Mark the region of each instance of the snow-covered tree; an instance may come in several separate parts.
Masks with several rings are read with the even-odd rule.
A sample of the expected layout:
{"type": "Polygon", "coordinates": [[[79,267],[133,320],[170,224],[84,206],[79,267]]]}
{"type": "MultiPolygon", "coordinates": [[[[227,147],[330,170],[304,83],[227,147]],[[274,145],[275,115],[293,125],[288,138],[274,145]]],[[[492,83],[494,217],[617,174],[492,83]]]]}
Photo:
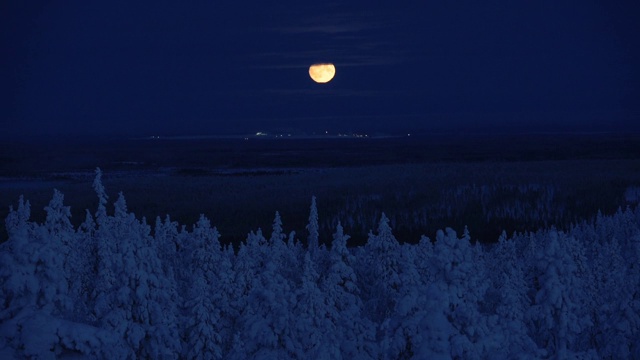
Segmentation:
{"type": "Polygon", "coordinates": [[[335,359],[340,358],[340,341],[334,320],[339,318],[336,307],[327,306],[326,295],[320,289],[318,285],[320,277],[315,268],[310,252],[306,252],[304,260],[303,271],[300,287],[295,292],[295,303],[292,308],[293,316],[293,332],[292,336],[295,345],[290,353],[299,359],[335,359]]]}
{"type": "Polygon", "coordinates": [[[233,270],[228,251],[223,252],[219,240],[220,235],[215,227],[211,227],[210,221],[202,214],[191,235],[193,239],[189,242],[195,246],[189,259],[191,263],[191,285],[186,303],[187,314],[186,321],[185,338],[187,343],[185,355],[189,358],[223,358],[228,350],[228,346],[233,338],[233,323],[236,319],[237,312],[232,305],[234,293],[233,270]]]}
{"type": "Polygon", "coordinates": [[[290,309],[295,302],[295,298],[287,280],[279,273],[277,262],[281,254],[267,253],[268,245],[260,230],[256,233],[250,233],[247,239],[247,244],[240,247],[235,267],[245,304],[242,308],[237,323],[239,332],[234,344],[243,344],[243,348],[232,347],[231,352],[234,357],[253,358],[284,358],[289,357],[297,351],[289,325],[292,321],[290,309]]]}
{"type": "Polygon", "coordinates": [[[394,308],[399,295],[399,289],[401,285],[400,268],[399,244],[393,235],[387,218],[383,212],[380,220],[376,234],[370,233],[364,249],[366,256],[360,259],[358,278],[364,304],[365,314],[375,322],[380,323],[389,317],[394,308]]]}
{"type": "Polygon", "coordinates": [[[479,252],[473,248],[469,242],[469,237],[458,238],[456,232],[447,227],[446,232],[439,230],[436,235],[436,242],[434,247],[433,270],[435,277],[434,288],[444,292],[447,306],[444,314],[456,331],[450,339],[451,357],[474,358],[481,358],[497,351],[501,345],[501,338],[499,333],[490,332],[489,328],[494,326],[496,319],[488,316],[480,311],[480,306],[484,299],[489,283],[484,264],[478,256],[479,252]]]}
{"type": "Polygon", "coordinates": [[[76,230],[70,220],[71,213],[58,190],[44,210],[47,218],[42,224],[30,221],[31,205],[21,197],[16,210],[11,208],[5,222],[9,239],[0,245],[0,357],[15,358],[85,357],[90,358],[355,358],[362,359],[431,358],[640,358],[640,209],[620,211],[611,216],[599,214],[593,223],[582,222],[565,233],[552,229],[500,237],[496,245],[473,245],[467,228],[460,239],[452,229],[437,232],[435,242],[424,236],[414,245],[396,240],[387,217],[382,213],[376,233],[370,232],[366,246],[347,247],[348,237],[338,221],[330,249],[318,245],[317,211],[313,197],[308,227],[308,247],[301,244],[292,232],[287,236],[277,211],[269,239],[259,230],[249,234],[236,253],[230,244],[222,245],[219,232],[203,214],[190,231],[167,216],[163,222],[157,217],[153,237],[144,217],[140,219],[128,211],[124,196],[119,194],[111,215],[107,213],[107,197],[98,168],[93,186],[99,199],[95,216],[87,211],[84,221],[76,230]]]}
{"type": "Polygon", "coordinates": [[[180,347],[174,305],[170,300],[171,279],[165,278],[156,249],[151,246],[150,229],[146,224],[137,221],[134,214],[128,213],[124,197],[121,192],[115,204],[115,215],[104,224],[100,224],[99,233],[103,232],[102,244],[109,243],[99,248],[100,263],[98,281],[102,286],[96,295],[95,314],[101,326],[112,331],[118,336],[123,338],[128,346],[129,356],[155,357],[180,353],[180,347]]]}
{"type": "Polygon", "coordinates": [[[575,261],[568,250],[566,235],[555,230],[537,234],[544,237],[542,251],[537,254],[537,274],[540,286],[536,294],[529,314],[537,331],[534,339],[539,347],[547,350],[548,354],[563,358],[570,356],[575,350],[575,343],[590,324],[590,318],[580,317],[580,303],[584,295],[583,290],[576,278],[577,269],[575,261]]]}
{"type": "Polygon", "coordinates": [[[104,187],[102,183],[102,170],[98,167],[95,171],[96,175],[94,179],[93,186],[98,198],[98,207],[96,213],[96,218],[99,224],[101,224],[106,221],[107,216],[106,207],[108,200],[108,196],[104,187]]]}
{"type": "Polygon", "coordinates": [[[318,249],[319,245],[319,233],[318,216],[318,212],[316,202],[316,198],[314,195],[311,200],[309,219],[308,224],[306,228],[309,234],[308,237],[308,243],[307,241],[309,251],[313,254],[318,249]]]}
{"type": "Polygon", "coordinates": [[[488,274],[491,280],[491,285],[487,293],[485,304],[490,312],[497,314],[498,318],[498,330],[504,335],[506,346],[501,349],[506,356],[520,358],[528,356],[534,357],[541,356],[536,345],[527,333],[526,320],[525,315],[530,306],[527,294],[528,289],[524,274],[523,259],[517,257],[516,240],[507,238],[506,233],[503,232],[494,248],[487,256],[488,274]]]}
{"type": "Polygon", "coordinates": [[[352,357],[375,358],[375,350],[373,345],[375,341],[375,327],[373,323],[362,315],[362,303],[360,297],[360,290],[357,285],[358,281],[353,267],[356,261],[355,257],[351,254],[347,246],[349,236],[345,234],[342,226],[338,222],[329,254],[329,269],[325,276],[321,276],[321,289],[325,297],[326,304],[329,310],[327,314],[333,323],[337,337],[340,342],[340,351],[344,358],[352,357]]]}

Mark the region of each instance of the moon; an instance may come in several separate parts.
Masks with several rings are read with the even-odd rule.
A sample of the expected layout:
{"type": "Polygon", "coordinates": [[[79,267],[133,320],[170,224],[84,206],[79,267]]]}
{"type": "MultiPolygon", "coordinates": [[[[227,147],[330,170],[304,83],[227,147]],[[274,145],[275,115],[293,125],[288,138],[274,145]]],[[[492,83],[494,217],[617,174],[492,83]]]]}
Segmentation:
{"type": "Polygon", "coordinates": [[[330,63],[318,63],[312,64],[309,68],[309,75],[314,82],[318,83],[326,83],[332,80],[335,75],[335,66],[330,63]]]}

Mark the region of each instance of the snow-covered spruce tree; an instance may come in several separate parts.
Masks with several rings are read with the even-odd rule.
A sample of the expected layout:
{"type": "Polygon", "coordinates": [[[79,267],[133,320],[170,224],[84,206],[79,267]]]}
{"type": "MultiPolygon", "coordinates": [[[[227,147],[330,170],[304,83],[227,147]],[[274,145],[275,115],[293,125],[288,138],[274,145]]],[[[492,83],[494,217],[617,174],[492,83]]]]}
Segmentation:
{"type": "Polygon", "coordinates": [[[300,280],[302,272],[301,263],[304,254],[307,250],[300,246],[300,243],[295,241],[295,232],[290,233],[288,239],[283,230],[281,217],[278,211],[276,211],[272,227],[272,233],[268,241],[268,247],[264,249],[270,249],[270,253],[280,254],[280,258],[274,259],[276,267],[276,271],[281,274],[288,283],[289,287],[293,289],[300,280]],[[285,243],[285,238],[288,241],[285,243]]]}
{"type": "Polygon", "coordinates": [[[416,268],[411,252],[404,251],[393,235],[387,218],[383,212],[380,220],[377,233],[369,235],[369,239],[363,250],[358,269],[358,279],[364,305],[364,314],[378,325],[376,339],[380,343],[383,356],[393,358],[412,357],[413,353],[414,337],[418,327],[411,319],[420,309],[420,303],[419,274],[416,268]]]}
{"type": "Polygon", "coordinates": [[[0,346],[7,342],[15,348],[21,345],[19,337],[16,333],[21,319],[32,314],[36,308],[36,297],[40,287],[36,274],[36,267],[33,260],[37,246],[32,241],[34,230],[33,224],[29,222],[30,214],[30,203],[20,196],[17,209],[10,207],[10,211],[5,221],[8,236],[8,240],[0,245],[0,284],[1,288],[0,299],[0,336],[0,346]]]}
{"type": "Polygon", "coordinates": [[[500,331],[504,337],[504,343],[509,345],[501,349],[506,356],[513,358],[537,357],[542,355],[533,341],[528,335],[525,320],[525,315],[530,306],[529,299],[527,295],[528,288],[525,280],[522,259],[518,257],[516,249],[516,240],[507,238],[506,233],[503,232],[494,248],[487,255],[488,274],[491,280],[491,285],[487,293],[485,305],[489,307],[487,310],[498,315],[498,326],[492,331],[500,331]]]}
{"type": "Polygon", "coordinates": [[[446,232],[439,230],[436,235],[436,242],[434,247],[433,270],[435,277],[434,285],[445,295],[446,302],[445,317],[449,320],[456,332],[449,338],[451,349],[451,356],[471,359],[478,358],[485,358],[492,354],[498,353],[502,346],[502,334],[491,331],[495,326],[496,318],[480,312],[480,306],[490,285],[484,264],[479,257],[479,252],[472,247],[467,236],[458,240],[456,232],[447,227],[446,232]]]}
{"type": "Polygon", "coordinates": [[[634,250],[640,241],[640,235],[636,230],[640,222],[636,216],[629,216],[633,213],[618,211],[614,216],[598,216],[595,227],[595,232],[599,235],[598,245],[594,250],[593,268],[592,273],[595,303],[594,330],[594,345],[601,357],[608,358],[635,358],[640,356],[640,348],[636,340],[640,334],[640,283],[638,262],[633,260],[636,256],[634,250]]]}
{"type": "Polygon", "coordinates": [[[236,324],[237,336],[233,344],[243,344],[242,349],[234,345],[229,354],[229,358],[289,358],[295,355],[299,350],[289,325],[293,322],[290,310],[295,302],[294,293],[288,282],[279,271],[281,267],[278,262],[283,258],[283,254],[274,252],[287,248],[270,246],[260,230],[256,233],[250,233],[245,244],[241,245],[235,265],[238,285],[243,289],[242,294],[244,304],[239,302],[241,312],[236,324]]]}
{"type": "Polygon", "coordinates": [[[232,299],[233,276],[231,263],[227,253],[222,251],[219,240],[219,234],[216,228],[212,228],[209,220],[202,214],[191,235],[192,239],[190,243],[195,246],[190,257],[192,264],[192,283],[186,303],[186,308],[188,312],[185,329],[186,333],[186,357],[199,359],[224,358],[233,337],[233,323],[237,315],[235,310],[230,306],[232,299]]]}
{"type": "Polygon", "coordinates": [[[97,195],[98,199],[98,207],[96,213],[96,218],[99,225],[107,219],[106,206],[108,202],[108,196],[104,187],[102,183],[102,170],[98,167],[95,172],[96,176],[95,176],[93,184],[93,188],[97,195]]]}
{"type": "Polygon", "coordinates": [[[540,232],[536,234],[538,241],[543,241],[543,246],[536,257],[537,280],[539,284],[539,288],[535,295],[534,302],[529,310],[529,316],[535,328],[534,339],[538,346],[546,350],[548,355],[560,358],[566,358],[576,353],[575,345],[580,335],[586,332],[587,327],[591,326],[590,318],[579,317],[581,300],[585,295],[584,291],[576,277],[577,269],[575,261],[572,257],[567,245],[566,235],[555,230],[540,232]]]}
{"type": "Polygon", "coordinates": [[[260,248],[267,242],[259,228],[255,233],[252,231],[247,235],[247,240],[239,245],[238,252],[233,263],[234,279],[238,293],[235,303],[239,310],[246,308],[248,296],[254,286],[256,275],[262,270],[263,264],[261,259],[260,248]]]}
{"type": "Polygon", "coordinates": [[[103,243],[99,248],[100,265],[97,282],[103,284],[96,296],[95,313],[100,326],[113,332],[115,336],[122,338],[128,346],[126,350],[129,356],[144,357],[174,356],[180,353],[180,347],[175,310],[175,306],[170,300],[171,279],[165,277],[155,248],[151,246],[150,227],[144,223],[140,223],[132,213],[128,213],[124,197],[121,193],[115,204],[115,215],[98,226],[99,241],[103,243]],[[111,242],[110,246],[105,246],[103,242],[111,242]]]}
{"type": "MultiPolygon", "coordinates": [[[[180,243],[182,239],[178,231],[178,223],[171,220],[170,216],[167,214],[163,222],[158,215],[155,221],[153,241],[154,246],[157,250],[158,255],[161,261],[163,270],[166,276],[178,280],[178,275],[176,274],[183,265],[184,251],[180,252],[180,243]]],[[[191,269],[187,269],[187,272],[191,273],[191,269]]],[[[179,280],[183,280],[181,277],[179,280]]]]}
{"type": "Polygon", "coordinates": [[[284,241],[287,237],[283,230],[283,226],[282,222],[281,217],[278,211],[276,211],[273,222],[272,229],[272,233],[268,241],[268,246],[272,248],[276,249],[277,252],[284,251],[283,247],[286,245],[284,241]]]}
{"type": "Polygon", "coordinates": [[[362,315],[362,304],[359,294],[358,281],[353,267],[356,261],[355,257],[351,254],[347,246],[349,236],[345,234],[342,226],[338,222],[328,258],[330,265],[326,275],[321,277],[321,288],[326,297],[327,305],[330,309],[331,320],[334,325],[337,336],[340,341],[340,352],[344,358],[360,357],[365,358],[375,358],[375,324],[362,315]]]}
{"type": "Polygon", "coordinates": [[[186,231],[178,232],[178,223],[171,220],[168,214],[163,222],[156,216],[156,221],[151,246],[156,249],[162,268],[163,275],[171,286],[166,289],[171,304],[176,307],[176,313],[180,312],[184,304],[184,300],[183,296],[188,293],[193,272],[191,259],[187,259],[187,251],[184,246],[181,246],[187,236],[186,231]]]}
{"type": "Polygon", "coordinates": [[[358,273],[359,288],[361,289],[365,315],[374,322],[380,324],[390,316],[395,306],[401,284],[399,275],[400,259],[399,253],[400,247],[388,224],[389,220],[383,213],[379,222],[377,234],[369,233],[368,240],[364,248],[357,267],[358,273]]]}
{"type": "Polygon", "coordinates": [[[71,270],[69,284],[70,292],[73,302],[74,314],[73,318],[77,321],[92,323],[96,320],[92,315],[92,294],[96,275],[97,261],[97,254],[95,234],[96,228],[96,224],[92,214],[87,209],[85,215],[85,219],[76,232],[76,236],[67,263],[71,270]]]}
{"type": "Polygon", "coordinates": [[[96,261],[96,277],[94,283],[94,288],[91,295],[91,299],[94,307],[93,317],[97,319],[98,313],[103,312],[96,308],[96,301],[105,299],[107,295],[114,287],[116,282],[115,275],[116,268],[120,265],[115,262],[120,258],[117,255],[116,240],[110,232],[112,219],[107,215],[106,206],[108,197],[102,182],[102,171],[97,167],[93,186],[98,198],[98,206],[95,217],[97,226],[95,231],[96,261]]]}
{"type": "Polygon", "coordinates": [[[336,308],[328,306],[326,296],[319,288],[318,283],[320,277],[315,268],[310,252],[306,252],[304,260],[303,272],[300,286],[296,289],[295,294],[296,299],[292,309],[292,337],[294,341],[290,354],[299,359],[341,359],[340,346],[336,324],[332,321],[338,318],[336,308]]]}
{"type": "Polygon", "coordinates": [[[432,271],[431,260],[433,256],[433,244],[430,238],[422,235],[418,243],[413,248],[414,255],[413,258],[415,267],[418,272],[420,280],[422,284],[421,287],[425,289],[430,284],[434,281],[434,275],[432,271]]]}
{"type": "Polygon", "coordinates": [[[423,336],[420,332],[420,323],[427,314],[425,310],[427,306],[423,283],[416,267],[413,245],[404,244],[400,247],[399,256],[399,276],[401,284],[398,290],[398,295],[392,316],[382,324],[381,329],[385,334],[381,349],[386,356],[392,358],[406,358],[423,357],[416,351],[424,340],[423,336]]]}
{"type": "Polygon", "coordinates": [[[629,290],[634,288],[627,285],[626,268],[617,239],[614,238],[597,246],[598,250],[594,259],[592,272],[594,313],[592,316],[594,320],[594,328],[591,341],[594,348],[598,350],[599,355],[604,358],[631,358],[631,334],[629,330],[633,327],[633,323],[638,317],[627,306],[630,302],[631,294],[629,290]]]}
{"type": "Polygon", "coordinates": [[[35,248],[30,242],[34,231],[34,226],[29,222],[30,214],[30,203],[20,196],[17,209],[10,207],[10,211],[5,221],[7,232],[9,237],[7,241],[1,244],[0,278],[2,287],[1,297],[0,324],[14,317],[21,311],[35,302],[35,295],[38,290],[39,285],[35,277],[35,268],[32,259],[35,248]]]}
{"type": "MultiPolygon", "coordinates": [[[[60,248],[61,239],[72,239],[67,235],[75,230],[68,223],[69,211],[62,203],[61,193],[55,192],[54,197],[47,207],[47,221],[42,225],[28,222],[30,210],[29,204],[20,199],[17,211],[12,210],[6,220],[10,239],[0,249],[0,276],[2,283],[0,298],[4,306],[0,314],[0,348],[5,348],[4,344],[13,349],[15,357],[46,357],[76,355],[95,357],[105,356],[102,348],[114,347],[115,343],[106,332],[91,326],[72,322],[66,319],[76,317],[68,310],[72,304],[66,291],[68,282],[64,275],[65,260],[76,258],[73,253],[81,249],[72,249],[66,253],[67,259],[62,255],[66,252],[60,248]]],[[[76,306],[82,301],[76,301],[76,306]]],[[[83,271],[79,268],[74,270],[83,271]]]]}
{"type": "Polygon", "coordinates": [[[592,290],[592,285],[590,282],[593,264],[591,260],[587,258],[587,245],[582,239],[578,239],[569,232],[564,239],[564,246],[569,255],[573,259],[575,266],[575,275],[573,287],[580,296],[576,299],[577,305],[575,315],[579,318],[583,320],[583,325],[580,331],[581,336],[577,336],[572,346],[574,351],[578,353],[587,353],[593,346],[587,334],[594,334],[594,323],[593,310],[595,306],[594,301],[595,301],[592,290]]]}
{"type": "Polygon", "coordinates": [[[313,256],[319,246],[319,233],[318,216],[318,212],[316,204],[316,197],[313,195],[310,207],[309,222],[306,228],[309,233],[308,238],[308,248],[312,255],[313,256]]]}
{"type": "Polygon", "coordinates": [[[37,266],[41,268],[44,278],[41,283],[52,288],[43,290],[44,296],[43,302],[53,304],[56,308],[53,313],[61,317],[67,317],[74,301],[69,297],[69,281],[73,272],[81,272],[85,269],[75,269],[73,263],[69,263],[71,247],[76,237],[75,230],[70,221],[71,213],[69,207],[63,205],[64,195],[55,189],[53,198],[45,208],[46,214],[46,220],[42,228],[43,243],[40,249],[40,262],[37,266]]]}

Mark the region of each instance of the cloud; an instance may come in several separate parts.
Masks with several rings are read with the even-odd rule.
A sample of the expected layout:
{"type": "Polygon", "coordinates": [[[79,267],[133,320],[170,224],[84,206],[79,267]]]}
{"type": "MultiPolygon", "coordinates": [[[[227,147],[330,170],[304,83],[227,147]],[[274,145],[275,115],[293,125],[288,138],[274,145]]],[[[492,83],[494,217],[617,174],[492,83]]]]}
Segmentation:
{"type": "Polygon", "coordinates": [[[301,95],[341,97],[373,97],[391,94],[391,92],[385,91],[369,90],[347,89],[280,89],[273,88],[269,89],[265,89],[264,92],[275,95],[292,96],[301,95]]]}
{"type": "Polygon", "coordinates": [[[388,26],[388,22],[371,16],[365,16],[359,13],[353,12],[345,12],[341,13],[322,16],[316,16],[305,19],[303,17],[298,24],[290,26],[278,27],[271,28],[271,31],[287,34],[306,34],[310,33],[327,34],[333,34],[331,35],[354,33],[383,28],[388,26]]]}
{"type": "Polygon", "coordinates": [[[251,65],[250,68],[261,69],[294,69],[307,68],[311,63],[319,61],[329,61],[339,67],[378,66],[392,65],[401,63],[407,59],[407,56],[399,52],[389,51],[355,51],[351,48],[345,49],[341,48],[332,47],[321,50],[309,50],[276,52],[260,53],[255,55],[255,65],[251,65]]]}
{"type": "Polygon", "coordinates": [[[290,25],[267,28],[266,31],[275,32],[272,38],[274,43],[268,47],[268,51],[255,54],[255,68],[287,69],[308,67],[310,63],[320,61],[328,61],[340,66],[374,66],[396,64],[403,61],[403,55],[398,50],[397,32],[393,30],[394,23],[380,14],[356,12],[329,13],[322,16],[300,14],[290,25]]]}

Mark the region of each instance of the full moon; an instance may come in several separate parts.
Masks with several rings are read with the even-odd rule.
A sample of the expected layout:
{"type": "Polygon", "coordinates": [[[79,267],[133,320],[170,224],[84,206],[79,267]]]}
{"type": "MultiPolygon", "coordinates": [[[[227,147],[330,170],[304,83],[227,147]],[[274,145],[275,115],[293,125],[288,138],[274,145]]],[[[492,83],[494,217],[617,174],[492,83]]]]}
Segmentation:
{"type": "Polygon", "coordinates": [[[326,83],[332,80],[335,75],[335,66],[330,63],[319,63],[309,66],[309,75],[315,82],[320,83],[326,83]]]}

